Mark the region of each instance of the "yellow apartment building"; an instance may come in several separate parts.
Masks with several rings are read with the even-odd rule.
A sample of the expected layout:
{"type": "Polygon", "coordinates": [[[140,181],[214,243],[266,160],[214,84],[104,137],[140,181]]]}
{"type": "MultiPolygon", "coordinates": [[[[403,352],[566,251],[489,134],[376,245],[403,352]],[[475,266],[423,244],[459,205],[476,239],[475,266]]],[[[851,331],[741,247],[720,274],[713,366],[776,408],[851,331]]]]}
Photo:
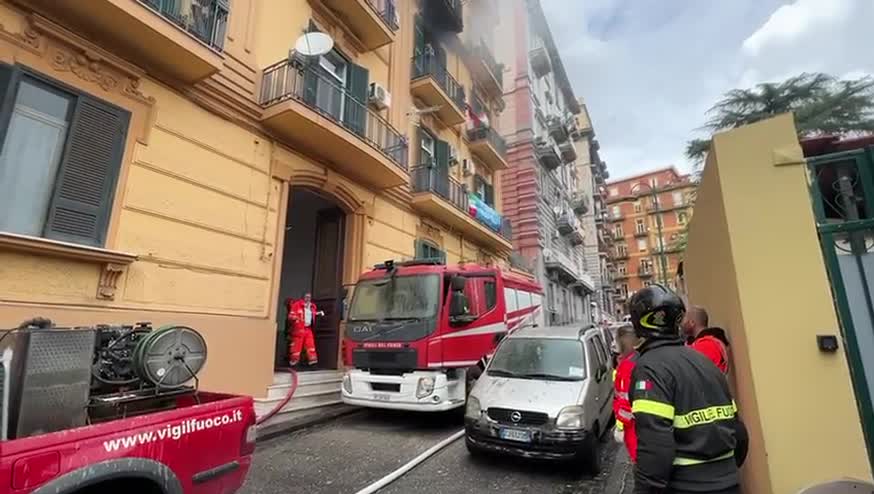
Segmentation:
{"type": "Polygon", "coordinates": [[[508,223],[501,216],[501,196],[493,186],[506,165],[505,145],[491,124],[502,107],[502,67],[491,54],[496,18],[494,0],[233,0],[7,0],[0,2],[0,136],[3,150],[0,159],[0,329],[37,315],[51,317],[59,326],[146,321],[190,325],[206,336],[210,356],[200,382],[204,388],[264,396],[276,365],[286,358],[282,330],[285,302],[309,291],[325,314],[315,331],[323,368],[338,368],[342,303],[362,271],[383,260],[425,257],[504,264],[512,248],[508,223]],[[300,37],[317,30],[331,36],[333,49],[317,57],[294,50],[300,37]]]}

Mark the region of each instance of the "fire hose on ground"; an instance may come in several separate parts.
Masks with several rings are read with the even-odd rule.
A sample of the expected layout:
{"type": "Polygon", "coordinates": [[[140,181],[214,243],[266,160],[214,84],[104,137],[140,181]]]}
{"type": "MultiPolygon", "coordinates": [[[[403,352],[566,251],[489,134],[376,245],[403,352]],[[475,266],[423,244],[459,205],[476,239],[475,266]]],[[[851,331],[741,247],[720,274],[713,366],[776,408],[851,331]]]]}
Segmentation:
{"type": "Polygon", "coordinates": [[[287,369],[281,369],[281,371],[286,371],[291,374],[291,385],[287,394],[283,400],[277,404],[274,408],[267,413],[256,420],[256,425],[261,425],[275,415],[289,403],[295,393],[298,386],[298,374],[292,367],[287,369]]]}

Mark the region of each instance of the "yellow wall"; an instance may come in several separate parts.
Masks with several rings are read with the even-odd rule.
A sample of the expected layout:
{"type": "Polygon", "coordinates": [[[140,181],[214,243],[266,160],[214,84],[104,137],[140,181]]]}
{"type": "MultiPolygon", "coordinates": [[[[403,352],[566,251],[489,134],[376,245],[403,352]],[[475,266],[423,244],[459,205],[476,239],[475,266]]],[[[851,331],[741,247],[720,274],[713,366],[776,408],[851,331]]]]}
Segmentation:
{"type": "MultiPolygon", "coordinates": [[[[100,48],[113,49],[106,40],[77,38],[58,18],[52,33],[37,32],[35,43],[27,34],[26,9],[0,0],[0,61],[21,64],[131,111],[131,123],[105,248],[139,255],[118,280],[114,300],[96,296],[103,264],[52,257],[37,249],[28,253],[0,250],[0,329],[36,315],[52,317],[60,325],[151,322],[187,324],[199,329],[207,339],[210,355],[201,383],[204,388],[263,396],[272,380],[276,309],[284,224],[289,187],[303,185],[337,198],[349,214],[348,261],[345,265],[344,284],[354,283],[361,271],[387,259],[412,259],[416,237],[432,238],[447,251],[448,262],[481,258],[483,250],[442,226],[439,218],[423,218],[409,207],[409,187],[383,191],[370,190],[278,141],[257,122],[258,111],[253,92],[262,68],[284,59],[314,13],[308,0],[269,1],[239,0],[232,3],[224,68],[215,77],[191,87],[156,78],[134,61],[100,48]],[[89,52],[99,60],[85,66],[59,66],[54,57],[57,52],[89,52]],[[107,74],[117,83],[100,85],[107,74]]],[[[393,106],[382,115],[409,137],[418,121],[408,115],[413,104],[409,93],[413,1],[400,1],[401,29],[392,45],[359,54],[337,25],[325,24],[345,54],[370,70],[370,78],[392,91],[393,106]]],[[[461,135],[463,127],[438,129],[441,137],[455,144],[463,157],[471,156],[461,135]]],[[[470,73],[454,55],[450,63],[453,75],[470,88],[470,73]]]]}
{"type": "Polygon", "coordinates": [[[743,473],[746,492],[782,494],[794,492],[810,484],[845,476],[872,479],[844,353],[826,354],[819,352],[814,335],[825,332],[837,333],[839,328],[816,233],[805,170],[791,115],[785,115],[715,136],[698,195],[684,264],[690,303],[704,305],[711,313],[711,324],[725,327],[730,334],[735,370],[734,379],[740,410],[751,431],[751,454],[743,473]]]}

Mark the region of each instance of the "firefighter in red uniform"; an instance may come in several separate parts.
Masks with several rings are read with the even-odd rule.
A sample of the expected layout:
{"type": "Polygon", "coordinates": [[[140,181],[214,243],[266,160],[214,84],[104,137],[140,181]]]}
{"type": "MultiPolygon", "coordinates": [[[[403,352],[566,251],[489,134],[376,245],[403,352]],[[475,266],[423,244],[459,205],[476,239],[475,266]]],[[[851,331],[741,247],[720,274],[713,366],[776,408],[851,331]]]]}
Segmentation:
{"type": "Polygon", "coordinates": [[[716,327],[709,327],[709,317],[707,312],[704,308],[697,306],[692,306],[686,315],[682,325],[689,346],[705,355],[718,367],[723,374],[727,374],[729,369],[728,342],[724,329],[716,327]]]}
{"type": "Polygon", "coordinates": [[[632,325],[628,324],[621,327],[617,331],[617,341],[619,349],[618,365],[614,375],[614,385],[615,389],[613,407],[616,420],[615,439],[619,442],[624,442],[632,462],[636,462],[637,450],[637,441],[631,403],[629,399],[629,393],[631,385],[631,377],[638,355],[636,350],[639,340],[632,325]]]}
{"type": "Polygon", "coordinates": [[[322,316],[324,312],[318,311],[315,305],[311,301],[311,294],[306,292],[304,299],[295,301],[289,305],[289,325],[291,328],[291,342],[289,350],[289,362],[292,367],[299,363],[302,350],[306,350],[308,365],[315,365],[318,361],[312,328],[317,315],[322,316]]]}

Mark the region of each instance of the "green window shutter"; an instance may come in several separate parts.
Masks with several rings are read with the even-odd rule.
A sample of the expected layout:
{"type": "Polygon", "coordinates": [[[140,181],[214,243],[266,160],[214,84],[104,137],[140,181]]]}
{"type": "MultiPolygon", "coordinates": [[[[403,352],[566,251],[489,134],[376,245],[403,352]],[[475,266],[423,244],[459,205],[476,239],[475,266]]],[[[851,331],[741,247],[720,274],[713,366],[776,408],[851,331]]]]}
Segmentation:
{"type": "Polygon", "coordinates": [[[494,206],[494,188],[493,186],[489,184],[485,184],[485,190],[486,196],[484,200],[489,206],[494,206]]]}
{"type": "Polygon", "coordinates": [[[350,63],[347,65],[347,74],[344,115],[344,123],[351,130],[360,136],[364,136],[366,132],[366,118],[367,114],[366,105],[369,82],[369,72],[366,68],[350,63]]]}
{"type": "Polygon", "coordinates": [[[44,236],[52,239],[96,246],[103,246],[124,149],[126,135],[130,116],[127,112],[86,96],[81,96],[75,108],[46,223],[44,236]]]}
{"type": "Polygon", "coordinates": [[[435,140],[435,159],[436,165],[438,169],[448,169],[449,163],[449,144],[445,141],[439,140],[435,140]]]}

